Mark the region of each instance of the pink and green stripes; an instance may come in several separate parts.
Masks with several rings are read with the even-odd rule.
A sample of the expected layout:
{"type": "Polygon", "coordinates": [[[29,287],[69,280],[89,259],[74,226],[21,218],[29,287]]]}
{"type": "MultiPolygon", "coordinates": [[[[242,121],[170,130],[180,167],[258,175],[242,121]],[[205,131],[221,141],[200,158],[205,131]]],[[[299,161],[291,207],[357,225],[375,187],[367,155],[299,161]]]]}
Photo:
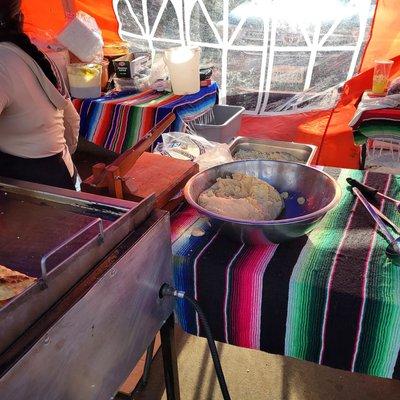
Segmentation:
{"type": "MultiPolygon", "coordinates": [[[[350,170],[328,169],[329,173],[337,179],[342,189],[342,197],[339,205],[325,216],[309,235],[280,245],[250,246],[234,242],[222,234],[221,226],[211,226],[192,209],[187,208],[172,218],[173,259],[175,283],[178,288],[196,296],[209,319],[214,336],[218,340],[245,347],[259,349],[315,362],[337,368],[379,376],[400,378],[400,266],[394,265],[385,257],[386,240],[381,237],[367,212],[347,189],[346,177],[354,177],[396,198],[400,198],[400,177],[350,170]],[[194,227],[203,228],[205,235],[198,237],[190,235],[194,227]]],[[[192,310],[183,302],[178,302],[176,310],[181,324],[188,333],[203,334],[192,310]]],[[[392,204],[378,204],[387,215],[400,226],[400,216],[392,204]]]]}
{"type": "MultiPolygon", "coordinates": [[[[285,345],[285,355],[312,361],[319,362],[322,338],[322,330],[328,289],[327,285],[332,265],[332,261],[336,256],[338,247],[343,239],[343,233],[348,223],[348,219],[354,204],[354,197],[348,190],[343,190],[340,206],[328,213],[318,226],[309,234],[308,240],[294,268],[290,283],[289,294],[287,326],[285,345]]],[[[343,171],[337,179],[342,188],[346,186],[346,177],[350,176],[356,179],[362,178],[362,173],[357,171],[350,173],[343,171]]]]}
{"type": "MultiPolygon", "coordinates": [[[[387,245],[386,239],[378,235],[376,245],[372,252],[366,292],[366,296],[357,356],[355,361],[354,370],[377,376],[400,378],[400,361],[398,356],[400,347],[400,266],[395,266],[385,257],[384,250],[387,245]]],[[[385,214],[398,225],[400,225],[400,215],[392,204],[386,203],[384,209],[385,214]]],[[[399,198],[400,192],[400,186],[399,177],[392,176],[391,180],[388,195],[395,198],[399,198]]]]}
{"type": "MultiPolygon", "coordinates": [[[[321,225],[309,235],[309,239],[294,269],[291,279],[285,349],[285,354],[291,356],[339,368],[385,377],[392,377],[397,363],[400,344],[400,271],[388,261],[385,255],[386,242],[373,228],[374,224],[359,202],[355,202],[353,196],[345,190],[340,206],[326,217],[321,225]]],[[[386,175],[368,174],[364,176],[358,171],[343,171],[339,178],[340,185],[346,186],[344,179],[348,176],[364,180],[368,185],[380,187],[382,192],[397,190],[399,186],[386,175]]],[[[385,206],[385,212],[394,220],[400,221],[397,213],[392,206],[385,206]]]]}
{"type": "Polygon", "coordinates": [[[261,317],[263,281],[263,277],[266,269],[277,247],[276,243],[266,246],[242,246],[233,263],[227,270],[226,294],[225,309],[224,315],[226,327],[225,341],[239,346],[251,348],[260,348],[261,317]]]}

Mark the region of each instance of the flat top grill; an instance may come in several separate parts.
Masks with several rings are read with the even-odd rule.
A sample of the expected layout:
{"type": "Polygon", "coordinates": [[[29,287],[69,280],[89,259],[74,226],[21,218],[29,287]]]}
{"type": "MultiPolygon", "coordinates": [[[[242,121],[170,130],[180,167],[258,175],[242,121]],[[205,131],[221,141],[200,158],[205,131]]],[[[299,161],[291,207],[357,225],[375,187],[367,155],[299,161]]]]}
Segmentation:
{"type": "MultiPolygon", "coordinates": [[[[0,241],[0,264],[9,268],[36,278],[41,278],[41,260],[44,255],[64,242],[99,218],[101,219],[104,228],[109,227],[116,216],[107,214],[94,212],[90,215],[81,214],[81,209],[57,207],[57,203],[35,201],[30,197],[0,190],[0,222],[1,226],[0,241]]],[[[47,271],[51,270],[63,260],[99,233],[99,226],[92,226],[65,246],[50,258],[47,267],[47,271]]]]}
{"type": "Polygon", "coordinates": [[[146,220],[154,208],[154,196],[150,196],[139,203],[130,202],[24,182],[0,178],[0,264],[39,279],[35,283],[0,309],[0,354],[20,335],[87,273],[119,243],[146,220]]]}

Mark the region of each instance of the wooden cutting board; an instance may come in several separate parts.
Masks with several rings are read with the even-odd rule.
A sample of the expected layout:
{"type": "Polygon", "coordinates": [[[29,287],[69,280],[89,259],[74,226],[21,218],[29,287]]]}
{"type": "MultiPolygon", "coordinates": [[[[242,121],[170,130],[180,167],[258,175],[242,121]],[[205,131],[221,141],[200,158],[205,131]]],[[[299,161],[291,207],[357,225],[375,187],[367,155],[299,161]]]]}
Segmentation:
{"type": "Polygon", "coordinates": [[[156,203],[157,207],[162,208],[182,189],[191,176],[195,175],[199,170],[198,165],[190,161],[180,160],[156,154],[144,152],[131,168],[122,176],[124,197],[136,200],[144,198],[153,193],[156,195],[156,203]]]}

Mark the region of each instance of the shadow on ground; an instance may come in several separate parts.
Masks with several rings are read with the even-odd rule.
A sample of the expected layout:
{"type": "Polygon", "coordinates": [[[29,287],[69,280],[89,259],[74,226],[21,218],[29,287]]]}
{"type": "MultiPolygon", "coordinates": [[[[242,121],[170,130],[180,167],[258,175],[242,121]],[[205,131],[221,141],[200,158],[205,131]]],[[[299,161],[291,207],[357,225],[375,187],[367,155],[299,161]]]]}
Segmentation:
{"type": "MultiPolygon", "coordinates": [[[[390,400],[400,400],[400,381],[377,378],[355,373],[343,371],[321,366],[312,363],[219,343],[217,343],[218,349],[232,400],[377,400],[381,399],[390,400]]],[[[181,396],[181,400],[223,400],[214,372],[211,359],[205,339],[189,335],[177,329],[177,340],[178,362],[181,396]]],[[[166,400],[162,363],[161,350],[154,359],[148,384],[144,389],[139,387],[135,390],[132,400],[166,400]]],[[[128,398],[121,397],[117,400],[124,400],[128,398]]]]}

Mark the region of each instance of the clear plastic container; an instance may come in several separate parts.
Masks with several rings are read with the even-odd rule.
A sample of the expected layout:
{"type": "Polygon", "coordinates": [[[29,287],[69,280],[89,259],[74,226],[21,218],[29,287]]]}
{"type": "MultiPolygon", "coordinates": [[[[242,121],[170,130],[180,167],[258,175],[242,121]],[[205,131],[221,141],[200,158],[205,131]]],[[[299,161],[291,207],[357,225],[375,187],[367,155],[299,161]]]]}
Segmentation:
{"type": "Polygon", "coordinates": [[[77,98],[91,98],[100,97],[101,93],[102,64],[91,64],[77,63],[75,64],[71,64],[67,66],[68,77],[70,89],[71,96],[77,98]]]}
{"type": "Polygon", "coordinates": [[[168,69],[172,87],[174,94],[181,95],[197,93],[200,89],[200,77],[199,73],[201,49],[198,47],[187,47],[184,46],[180,47],[176,47],[165,50],[164,55],[164,60],[168,69]]]}
{"type": "Polygon", "coordinates": [[[372,94],[379,95],[385,94],[388,86],[391,68],[393,64],[393,60],[376,60],[374,68],[373,79],[372,94]]]}

